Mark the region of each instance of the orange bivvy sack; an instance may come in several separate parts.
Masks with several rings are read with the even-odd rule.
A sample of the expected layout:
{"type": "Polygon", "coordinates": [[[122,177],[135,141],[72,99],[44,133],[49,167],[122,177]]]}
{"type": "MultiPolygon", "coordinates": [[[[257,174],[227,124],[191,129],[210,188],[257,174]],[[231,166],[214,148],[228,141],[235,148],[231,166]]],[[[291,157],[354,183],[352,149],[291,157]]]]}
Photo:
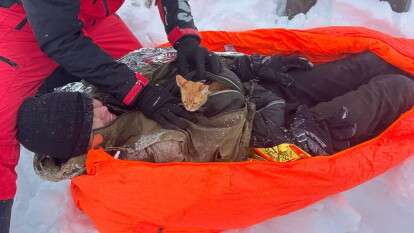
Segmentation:
{"type": "MultiPolygon", "coordinates": [[[[115,160],[100,149],[88,151],[87,174],[72,179],[71,189],[76,205],[92,219],[101,233],[217,232],[227,229],[244,227],[303,208],[330,195],[350,189],[384,172],[414,154],[414,109],[403,115],[382,134],[371,140],[328,157],[316,157],[283,163],[260,161],[251,161],[232,163],[177,163],[157,164],[144,162],[115,160]]],[[[368,29],[352,27],[330,27],[302,31],[302,30],[268,29],[240,32],[202,32],[204,46],[214,51],[223,51],[224,47],[234,47],[238,52],[266,54],[279,54],[302,53],[312,61],[318,63],[334,60],[349,54],[370,50],[394,65],[414,75],[414,40],[396,38],[368,29]]]]}

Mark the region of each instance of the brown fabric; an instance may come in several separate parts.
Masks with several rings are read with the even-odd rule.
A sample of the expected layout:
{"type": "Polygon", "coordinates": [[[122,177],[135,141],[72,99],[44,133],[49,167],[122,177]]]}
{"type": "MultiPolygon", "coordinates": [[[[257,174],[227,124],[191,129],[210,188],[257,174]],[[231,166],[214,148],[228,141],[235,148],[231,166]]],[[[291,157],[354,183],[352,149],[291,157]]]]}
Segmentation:
{"type": "Polygon", "coordinates": [[[250,137],[253,107],[250,105],[241,109],[219,114],[213,117],[207,118],[199,114],[197,123],[190,123],[190,127],[184,131],[178,130],[169,130],[161,128],[157,123],[147,118],[141,113],[136,111],[124,114],[109,126],[94,131],[94,134],[100,134],[104,137],[103,147],[114,155],[120,150],[120,159],[135,160],[140,160],[154,162],[169,162],[178,161],[201,162],[226,161],[239,161],[247,159],[250,137]]]}
{"type": "Polygon", "coordinates": [[[58,163],[55,159],[45,155],[36,154],[34,155],[33,164],[34,170],[37,175],[43,179],[54,182],[57,182],[62,180],[69,179],[82,174],[86,171],[85,166],[85,159],[86,161],[85,155],[81,155],[70,159],[66,162],[62,164],[58,163]]]}
{"type": "MultiPolygon", "coordinates": [[[[209,78],[227,83],[236,84],[236,91],[229,93],[218,93],[214,98],[210,98],[206,104],[207,110],[219,105],[221,109],[214,114],[207,114],[197,113],[197,123],[190,122],[190,127],[185,130],[169,130],[161,128],[157,123],[147,118],[141,112],[131,112],[123,115],[110,125],[94,132],[104,135],[104,147],[114,154],[120,150],[122,159],[158,162],[186,161],[193,162],[238,161],[247,159],[254,111],[254,106],[247,103],[247,99],[244,93],[244,88],[235,74],[225,67],[220,75],[208,74],[209,78]]],[[[146,74],[152,82],[165,86],[173,93],[178,91],[175,83],[176,67],[173,62],[162,66],[155,71],[147,70],[146,74]]]]}

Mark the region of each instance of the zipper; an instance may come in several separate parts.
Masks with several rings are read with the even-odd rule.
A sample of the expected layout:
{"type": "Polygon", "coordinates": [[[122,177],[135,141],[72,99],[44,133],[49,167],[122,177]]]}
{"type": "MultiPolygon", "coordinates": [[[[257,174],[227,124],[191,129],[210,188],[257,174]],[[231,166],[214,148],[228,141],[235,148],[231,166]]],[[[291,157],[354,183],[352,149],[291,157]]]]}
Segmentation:
{"type": "Polygon", "coordinates": [[[106,17],[108,17],[110,13],[109,11],[108,0],[103,0],[103,4],[105,9],[105,13],[106,17]]]}
{"type": "Polygon", "coordinates": [[[286,105],[286,101],[282,99],[278,99],[280,100],[276,100],[272,101],[269,103],[264,107],[256,111],[259,112],[260,112],[267,108],[272,106],[275,105],[281,105],[285,106],[286,105]]]}
{"type": "Polygon", "coordinates": [[[231,90],[232,89],[228,90],[223,90],[214,92],[209,95],[210,96],[214,96],[219,94],[228,93],[237,93],[241,95],[241,94],[240,92],[236,90],[231,90]]]}
{"type": "Polygon", "coordinates": [[[20,30],[25,26],[27,22],[27,18],[25,17],[21,22],[17,24],[15,28],[16,30],[20,30]]]}
{"type": "Polygon", "coordinates": [[[13,62],[13,61],[5,57],[1,56],[0,57],[0,61],[4,62],[11,66],[12,67],[16,68],[18,66],[17,63],[13,62]]]}

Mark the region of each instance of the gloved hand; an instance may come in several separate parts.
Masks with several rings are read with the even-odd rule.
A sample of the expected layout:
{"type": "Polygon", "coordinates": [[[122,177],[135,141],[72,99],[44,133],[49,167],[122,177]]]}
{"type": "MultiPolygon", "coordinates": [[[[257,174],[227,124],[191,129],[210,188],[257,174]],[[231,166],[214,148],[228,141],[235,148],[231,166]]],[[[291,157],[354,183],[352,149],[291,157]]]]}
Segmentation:
{"type": "Polygon", "coordinates": [[[291,123],[288,130],[293,143],[294,144],[304,150],[308,153],[312,155],[328,155],[334,153],[334,149],[332,144],[332,140],[331,133],[329,127],[324,119],[320,115],[316,113],[311,111],[308,107],[304,105],[300,105],[297,110],[291,123]]]}
{"type": "Polygon", "coordinates": [[[174,46],[177,51],[177,57],[178,73],[184,76],[194,69],[196,70],[196,75],[194,81],[206,80],[205,71],[207,70],[210,72],[217,74],[221,72],[222,68],[219,58],[216,54],[209,52],[206,48],[201,46],[199,41],[197,38],[190,36],[186,36],[176,42],[174,46]]]}
{"type": "Polygon", "coordinates": [[[333,153],[350,147],[352,138],[354,137],[357,131],[357,126],[356,124],[350,115],[349,110],[345,105],[328,113],[322,113],[319,111],[316,113],[305,106],[301,104],[298,108],[290,127],[289,131],[292,136],[294,143],[312,155],[333,154],[333,153]]]}
{"type": "Polygon", "coordinates": [[[357,125],[354,121],[350,115],[349,109],[345,106],[342,107],[335,111],[332,115],[327,117],[326,121],[329,127],[332,136],[333,146],[336,151],[340,151],[345,149],[351,147],[351,142],[352,138],[356,135],[357,131],[357,125]]]}
{"type": "Polygon", "coordinates": [[[178,129],[176,128],[184,129],[188,127],[189,123],[185,119],[192,121],[195,120],[194,116],[189,112],[179,105],[180,102],[179,98],[172,96],[164,87],[157,85],[147,85],[144,89],[139,95],[136,101],[135,107],[136,105],[139,110],[143,112],[144,115],[153,120],[157,122],[163,127],[169,129],[178,129]]]}
{"type": "Polygon", "coordinates": [[[252,62],[252,68],[254,73],[259,77],[265,80],[278,82],[283,85],[289,86],[293,83],[293,79],[291,77],[288,73],[288,71],[293,70],[308,70],[312,68],[313,64],[309,60],[304,57],[296,55],[282,56],[266,56],[266,57],[254,55],[251,56],[252,62]]]}

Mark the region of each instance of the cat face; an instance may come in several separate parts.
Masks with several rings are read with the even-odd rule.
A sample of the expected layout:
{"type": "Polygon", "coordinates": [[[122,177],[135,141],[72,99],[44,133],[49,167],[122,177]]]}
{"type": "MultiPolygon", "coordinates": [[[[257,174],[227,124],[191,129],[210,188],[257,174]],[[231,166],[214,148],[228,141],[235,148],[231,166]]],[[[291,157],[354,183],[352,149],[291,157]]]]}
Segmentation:
{"type": "Polygon", "coordinates": [[[181,99],[186,110],[192,112],[199,110],[201,106],[202,106],[207,102],[209,93],[209,86],[201,82],[195,82],[187,80],[180,75],[177,75],[176,78],[177,85],[179,86],[181,94],[181,99]]]}

